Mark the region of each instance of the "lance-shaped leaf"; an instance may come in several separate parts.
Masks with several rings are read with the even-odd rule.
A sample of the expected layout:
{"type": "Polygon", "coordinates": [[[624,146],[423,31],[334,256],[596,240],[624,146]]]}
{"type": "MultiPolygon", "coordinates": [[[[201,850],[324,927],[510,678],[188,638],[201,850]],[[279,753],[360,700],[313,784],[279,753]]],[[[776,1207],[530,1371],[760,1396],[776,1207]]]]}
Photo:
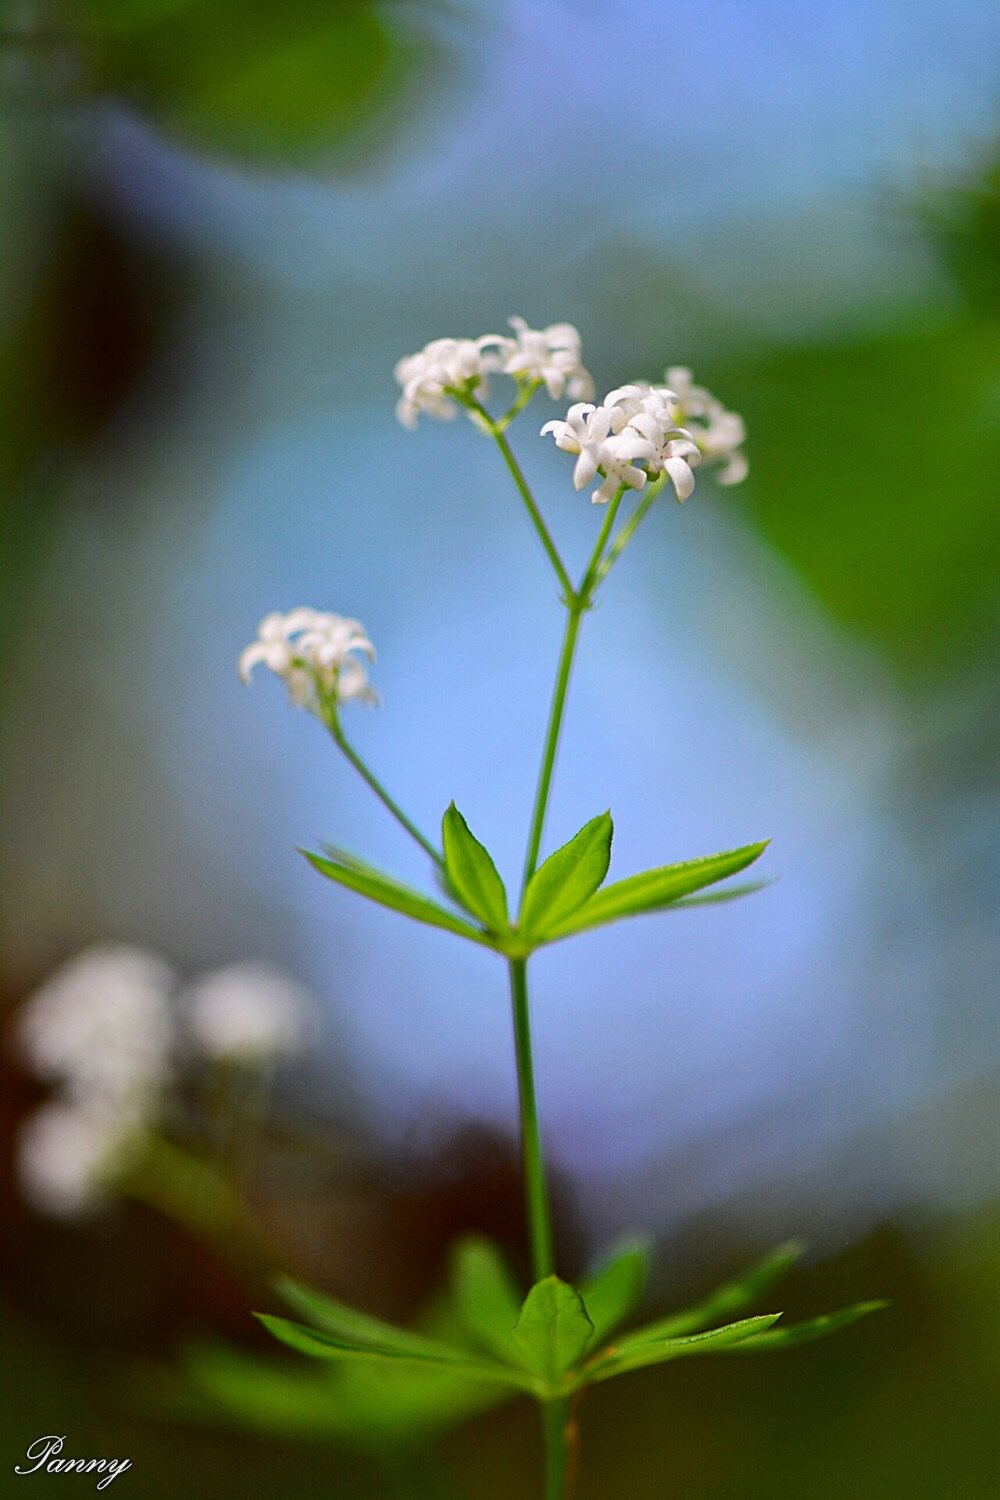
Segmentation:
{"type": "Polygon", "coordinates": [[[722,1351],[766,1330],[781,1317],[780,1312],[746,1319],[718,1328],[686,1337],[631,1344],[611,1353],[594,1365],[587,1375],[588,1381],[602,1381],[633,1370],[683,1357],[722,1351]]]}
{"type": "Polygon", "coordinates": [[[772,878],[744,882],[726,887],[718,891],[711,891],[680,898],[672,902],[664,909],[672,911],[694,907],[723,904],[737,900],[765,889],[774,884],[776,880],[772,878]]]}
{"type": "Polygon", "coordinates": [[[553,1385],[582,1358],[593,1337],[594,1328],[577,1289],[553,1275],[535,1284],[524,1301],[513,1334],[514,1342],[525,1368],[543,1378],[549,1385],[553,1385]]]}
{"type": "Polygon", "coordinates": [[[594,1275],[583,1282],[581,1292],[586,1309],[594,1325],[594,1343],[603,1340],[629,1316],[642,1297],[648,1272],[648,1243],[636,1241],[624,1245],[605,1262],[594,1275]]]}
{"type": "Polygon", "coordinates": [[[455,1306],[463,1324],[479,1343],[504,1360],[518,1362],[519,1350],[512,1334],[521,1312],[521,1296],[506,1261],[497,1247],[485,1237],[471,1236],[458,1242],[453,1254],[451,1288],[455,1306]]]}
{"type": "Polygon", "coordinates": [[[464,818],[452,802],[444,814],[442,828],[446,880],[455,898],[491,931],[501,933],[507,928],[508,914],[506,891],[492,859],[485,847],[472,835],[464,818]]]}
{"type": "Polygon", "coordinates": [[[256,1312],[256,1317],[276,1339],[299,1352],[317,1358],[433,1370],[449,1370],[470,1379],[505,1384],[534,1393],[537,1384],[525,1373],[486,1359],[478,1360],[460,1354],[434,1355],[346,1341],[325,1332],[279,1317],[256,1312]]]}
{"type": "Polygon", "coordinates": [[[788,1241],[747,1268],[743,1273],[718,1287],[697,1303],[661,1318],[646,1326],[629,1333],[619,1342],[622,1349],[654,1340],[691,1334],[710,1326],[721,1318],[730,1317],[747,1309],[784,1276],[805,1251],[800,1241],[788,1241]]]}
{"type": "Polygon", "coordinates": [[[563,921],[546,928],[545,941],[552,941],[623,918],[658,911],[702,888],[737,873],[755,861],[768,845],[764,841],[714,855],[646,871],[600,889],[563,921]]]}
{"type": "MultiPolygon", "coordinates": [[[[746,1352],[777,1351],[813,1341],[834,1333],[866,1316],[887,1306],[888,1302],[877,1300],[858,1304],[802,1322],[759,1334],[745,1341],[746,1352]]],[[[744,1344],[740,1343],[732,1352],[743,1352],[744,1344]]]]}
{"type": "MultiPolygon", "coordinates": [[[[347,1435],[344,1415],[338,1404],[331,1400],[329,1371],[304,1362],[295,1363],[276,1360],[271,1353],[264,1356],[233,1349],[221,1344],[200,1344],[188,1347],[181,1356],[186,1388],[170,1403],[172,1416],[180,1403],[178,1414],[204,1422],[206,1415],[222,1418],[260,1433],[272,1433],[294,1438],[313,1436],[347,1435]]],[[[169,1401],[172,1392],[158,1392],[161,1408],[165,1393],[169,1401]]]]}
{"type": "Polygon", "coordinates": [[[532,876],[526,888],[520,918],[523,935],[528,942],[542,941],[576,912],[597,891],[605,877],[609,866],[613,828],[610,812],[606,812],[591,820],[567,843],[553,853],[532,876]]]}
{"type": "Polygon", "coordinates": [[[415,1353],[448,1358],[460,1353],[444,1342],[432,1339],[412,1330],[402,1328],[360,1311],[288,1277],[279,1277],[274,1282],[275,1289],[290,1308],[320,1329],[350,1343],[365,1344],[402,1353],[415,1353]]]}
{"type": "Polygon", "coordinates": [[[360,894],[377,903],[431,926],[441,928],[478,943],[493,947],[493,943],[487,934],[424,895],[367,866],[359,866],[356,862],[344,863],[302,849],[306,858],[319,873],[341,885],[360,894]]]}

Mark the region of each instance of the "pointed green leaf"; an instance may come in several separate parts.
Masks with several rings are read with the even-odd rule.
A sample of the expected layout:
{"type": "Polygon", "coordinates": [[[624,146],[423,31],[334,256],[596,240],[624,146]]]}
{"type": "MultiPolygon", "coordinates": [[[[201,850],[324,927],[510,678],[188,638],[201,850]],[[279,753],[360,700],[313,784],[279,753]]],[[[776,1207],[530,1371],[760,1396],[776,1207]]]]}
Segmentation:
{"type": "Polygon", "coordinates": [[[532,876],[525,891],[520,921],[526,941],[540,941],[551,931],[566,921],[597,891],[605,877],[609,866],[613,828],[610,813],[605,812],[587,823],[571,840],[553,853],[532,876]]]}
{"type": "Polygon", "coordinates": [[[324,855],[339,865],[379,878],[381,873],[378,869],[353,852],[335,844],[323,842],[321,848],[324,855]]]}
{"type": "Polygon", "coordinates": [[[670,903],[666,909],[671,911],[693,907],[722,904],[737,900],[765,889],[776,883],[775,878],[744,882],[726,887],[718,891],[712,891],[680,898],[670,903]]]}
{"type": "Polygon", "coordinates": [[[563,921],[546,927],[544,941],[552,941],[626,917],[657,911],[704,887],[738,872],[756,860],[767,846],[765,841],[722,853],[646,871],[600,889],[563,921]]]}
{"type": "Polygon", "coordinates": [[[581,1292],[585,1306],[595,1328],[594,1342],[603,1340],[630,1315],[642,1297],[648,1271],[648,1243],[637,1241],[623,1246],[604,1263],[595,1274],[584,1282],[581,1292]]]}
{"type": "Polygon", "coordinates": [[[470,1237],[460,1240],[453,1253],[451,1287],[456,1308],[463,1323],[482,1345],[505,1361],[518,1360],[518,1349],[513,1337],[513,1331],[521,1310],[521,1298],[515,1281],[504,1258],[498,1248],[485,1237],[470,1237]]]}
{"type": "Polygon", "coordinates": [[[385,1350],[450,1358],[458,1352],[443,1342],[429,1338],[412,1330],[401,1328],[351,1307],[288,1277],[278,1277],[274,1283],[275,1289],[290,1308],[320,1329],[348,1342],[376,1346],[385,1350]]]}
{"type": "Polygon", "coordinates": [[[668,1315],[647,1326],[631,1332],[619,1342],[623,1349],[638,1343],[690,1334],[710,1326],[720,1318],[730,1317],[750,1307],[768,1289],[779,1281],[803,1254],[805,1247],[800,1241],[787,1241],[753,1264],[737,1277],[717,1288],[696,1304],[668,1315]]]}
{"type": "MultiPolygon", "coordinates": [[[[886,1301],[871,1301],[851,1306],[830,1314],[822,1315],[806,1321],[759,1334],[746,1341],[746,1353],[776,1351],[812,1341],[829,1335],[888,1305],[886,1301]]],[[[742,1343],[738,1348],[738,1352],[743,1352],[744,1347],[742,1343]]]]}
{"type": "Polygon", "coordinates": [[[472,835],[464,818],[452,802],[444,814],[442,830],[446,877],[452,891],[459,902],[491,931],[501,933],[507,928],[508,916],[506,891],[492,859],[483,845],[472,835]]]}
{"type": "Polygon", "coordinates": [[[478,943],[493,946],[488,936],[479,929],[422,894],[367,866],[360,866],[355,861],[345,864],[302,849],[306,858],[319,873],[375,902],[426,924],[444,929],[478,943]]]}
{"type": "Polygon", "coordinates": [[[486,1360],[477,1360],[457,1354],[446,1357],[350,1342],[280,1317],[257,1313],[253,1314],[277,1340],[303,1354],[325,1359],[364,1362],[452,1371],[468,1378],[512,1385],[534,1393],[535,1385],[529,1377],[514,1369],[486,1360]]]}
{"type": "Polygon", "coordinates": [[[780,1318],[781,1313],[749,1318],[718,1328],[685,1337],[633,1344],[613,1352],[595,1365],[588,1375],[590,1381],[602,1381],[632,1370],[688,1356],[721,1351],[755,1335],[761,1334],[780,1318]]]}
{"type": "Polygon", "coordinates": [[[552,1385],[581,1359],[593,1336],[594,1328],[576,1288],[552,1275],[534,1285],[524,1302],[514,1328],[513,1338],[525,1367],[552,1385]]]}
{"type": "Polygon", "coordinates": [[[332,1401],[328,1372],[304,1361],[295,1363],[276,1360],[271,1353],[264,1356],[233,1349],[221,1344],[198,1344],[187,1348],[181,1356],[186,1389],[181,1397],[186,1403],[180,1414],[186,1415],[187,1399],[191,1401],[190,1417],[204,1422],[207,1415],[264,1433],[274,1433],[294,1438],[342,1434],[347,1426],[340,1406],[332,1401]]]}

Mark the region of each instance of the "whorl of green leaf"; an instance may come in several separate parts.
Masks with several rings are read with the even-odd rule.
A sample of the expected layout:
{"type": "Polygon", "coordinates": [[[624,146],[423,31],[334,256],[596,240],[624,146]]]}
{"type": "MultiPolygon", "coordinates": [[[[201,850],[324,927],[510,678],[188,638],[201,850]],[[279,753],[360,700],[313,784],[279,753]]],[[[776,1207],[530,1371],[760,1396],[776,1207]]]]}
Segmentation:
{"type": "Polygon", "coordinates": [[[534,873],[526,888],[520,917],[522,933],[529,942],[544,941],[549,934],[570,918],[599,888],[607,873],[610,861],[613,826],[610,812],[605,812],[587,822],[573,838],[554,852],[534,873]]]}
{"type": "Polygon", "coordinates": [[[455,898],[490,931],[501,934],[506,928],[508,921],[507,897],[504,885],[487,850],[471,833],[463,816],[452,802],[444,815],[442,825],[443,848],[447,881],[455,898]]]}

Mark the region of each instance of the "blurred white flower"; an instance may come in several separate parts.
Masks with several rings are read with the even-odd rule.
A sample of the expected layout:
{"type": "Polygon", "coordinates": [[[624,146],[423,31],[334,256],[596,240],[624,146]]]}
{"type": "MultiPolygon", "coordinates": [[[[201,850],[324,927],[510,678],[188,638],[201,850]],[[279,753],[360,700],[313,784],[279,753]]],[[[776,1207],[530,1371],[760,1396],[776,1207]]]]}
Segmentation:
{"type": "Polygon", "coordinates": [[[258,627],[257,639],[243,650],[238,660],[238,672],[243,682],[249,682],[254,668],[261,664],[284,680],[292,702],[315,709],[318,705],[318,693],[334,696],[339,703],[353,698],[372,703],[378,700],[368,681],[367,669],[359,654],[373,661],[375,649],[358,620],[299,606],[286,614],[275,612],[266,615],[258,627]]]}
{"type": "Polygon", "coordinates": [[[523,318],[512,317],[507,321],[515,331],[515,339],[505,338],[498,342],[504,373],[544,383],[552,399],[560,399],[564,393],[575,401],[590,401],[594,394],[594,380],[582,363],[580,334],[572,324],[557,323],[540,330],[530,329],[523,318]]]}
{"type": "Polygon", "coordinates": [[[664,376],[672,393],[671,409],[676,420],[688,428],[704,459],[722,465],[715,477],[720,484],[733,485],[742,481],[748,473],[748,462],[741,446],[746,438],[744,423],[738,414],[729,410],[705,388],[694,384],[691,371],[686,367],[669,367],[664,376]]]}
{"type": "Polygon", "coordinates": [[[654,462],[657,456],[657,447],[638,430],[628,425],[624,412],[605,404],[576,403],[569,408],[566,419],[547,422],[541,429],[543,435],[552,434],[558,448],[578,456],[573,473],[574,487],[578,490],[592,482],[599,472],[603,475],[602,481],[591,497],[594,503],[607,503],[622,485],[639,490],[646,484],[647,474],[636,461],[654,462]]]}
{"type": "Polygon", "coordinates": [[[18,1175],[25,1198],[39,1211],[59,1217],[75,1217],[99,1207],[114,1176],[124,1169],[139,1140],[139,1121],[119,1110],[58,1101],[42,1106],[23,1124],[18,1141],[17,1158],[18,1175]]]}
{"type": "Polygon", "coordinates": [[[194,1042],[203,1053],[212,1058],[229,1058],[250,1063],[261,1062],[297,1053],[303,1049],[315,1007],[306,991],[279,972],[261,963],[244,962],[211,971],[194,982],[182,998],[182,1007],[194,1042]]]}
{"type": "Polygon", "coordinates": [[[59,967],[27,1002],[19,1020],[19,1038],[24,1054],[39,1077],[59,1082],[71,1097],[110,1109],[135,1109],[146,1100],[152,1105],[169,1077],[173,1039],[172,994],[176,978],[167,964],[156,955],[137,948],[103,944],[87,950],[59,967]]]}
{"type": "Polygon", "coordinates": [[[501,336],[486,335],[478,339],[443,338],[431,341],[421,350],[398,361],[393,375],[403,390],[396,408],[397,419],[408,428],[415,428],[420,412],[444,420],[453,418],[457,410],[451,391],[460,390],[484,400],[489,392],[488,375],[501,369],[500,347],[510,342],[501,336]]]}

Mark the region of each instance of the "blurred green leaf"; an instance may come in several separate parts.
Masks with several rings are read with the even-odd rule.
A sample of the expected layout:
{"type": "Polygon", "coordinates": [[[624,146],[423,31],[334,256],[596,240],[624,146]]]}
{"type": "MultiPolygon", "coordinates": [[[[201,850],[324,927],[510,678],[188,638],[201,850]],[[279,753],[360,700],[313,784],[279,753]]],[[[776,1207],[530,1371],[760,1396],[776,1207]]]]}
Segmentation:
{"type": "Polygon", "coordinates": [[[490,931],[501,933],[506,929],[508,921],[507,897],[504,885],[487,850],[471,833],[463,816],[452,802],[443,817],[442,832],[446,877],[452,892],[459,902],[490,931]]]}
{"type": "Polygon", "coordinates": [[[755,881],[749,881],[727,887],[720,891],[713,891],[681,898],[670,903],[666,910],[686,909],[703,906],[723,904],[734,901],[768,888],[775,883],[774,879],[762,879],[755,881]]]}
{"type": "Polygon", "coordinates": [[[633,1370],[687,1356],[720,1351],[763,1332],[779,1319],[782,1314],[776,1313],[746,1319],[721,1327],[687,1337],[661,1340],[655,1342],[632,1344],[600,1361],[589,1375],[589,1379],[596,1383],[633,1370]]]}
{"type": "Polygon", "coordinates": [[[785,1275],[802,1255],[805,1247],[797,1240],[784,1243],[752,1265],[740,1275],[720,1286],[698,1303],[657,1320],[653,1323],[631,1332],[618,1342],[623,1349],[637,1343],[689,1334],[705,1328],[720,1318],[730,1316],[747,1308],[785,1275]]]}
{"type": "Polygon", "coordinates": [[[279,1433],[290,1436],[343,1436],[344,1422],[338,1402],[333,1399],[328,1369],[253,1355],[221,1345],[199,1344],[187,1350],[183,1358],[183,1369],[204,1417],[206,1402],[214,1409],[207,1414],[224,1417],[262,1433],[279,1433]]]}
{"type": "Polygon", "coordinates": [[[397,1362],[414,1367],[424,1367],[448,1370],[474,1380],[483,1380],[515,1386],[522,1390],[535,1391],[534,1383],[521,1372],[498,1363],[474,1360],[462,1355],[434,1355],[348,1342],[316,1329],[273,1315],[254,1313],[257,1318],[273,1337],[296,1351],[316,1358],[393,1364],[397,1362]]]}
{"type": "Polygon", "coordinates": [[[402,1353],[416,1353],[436,1357],[453,1358],[456,1352],[445,1344],[408,1329],[404,1329],[364,1313],[287,1277],[278,1277],[274,1283],[275,1289],[291,1309],[325,1331],[350,1342],[372,1345],[402,1353]]]}
{"type": "Polygon", "coordinates": [[[345,864],[306,850],[300,850],[306,858],[321,875],[382,905],[428,925],[444,929],[475,942],[492,946],[486,934],[422,894],[367,866],[361,866],[355,861],[345,864]]]}
{"type": "Polygon", "coordinates": [[[508,1361],[516,1360],[518,1348],[512,1333],[521,1311],[521,1299],[516,1283],[500,1250],[488,1239],[476,1236],[462,1238],[453,1249],[451,1283],[452,1297],[463,1324],[481,1344],[499,1357],[508,1361]]]}
{"type": "Polygon", "coordinates": [[[876,1300],[857,1304],[832,1313],[770,1331],[766,1331],[748,1340],[732,1352],[754,1352],[777,1351],[813,1341],[834,1333],[868,1315],[888,1307],[888,1302],[876,1300]]]}
{"type": "Polygon", "coordinates": [[[625,1244],[604,1263],[595,1274],[585,1280],[581,1288],[581,1294],[588,1314],[594,1325],[594,1342],[602,1341],[625,1320],[638,1304],[644,1291],[648,1272],[649,1251],[648,1244],[642,1240],[625,1244]]]}
{"type": "Polygon", "coordinates": [[[203,1423],[225,1422],[258,1434],[330,1441],[383,1454],[389,1446],[428,1439],[440,1430],[519,1395],[520,1387],[469,1380],[461,1370],[424,1363],[309,1360],[292,1363],[278,1357],[252,1354],[219,1344],[198,1344],[184,1351],[181,1386],[164,1373],[154,1381],[146,1371],[144,1383],[159,1421],[165,1412],[203,1423]]]}
{"type": "Polygon", "coordinates": [[[740,871],[756,860],[767,846],[765,841],[722,853],[646,871],[600,889],[568,918],[546,930],[545,941],[554,941],[618,919],[656,911],[699,889],[740,871]]]}
{"type": "MultiPolygon", "coordinates": [[[[938,306],[916,306],[895,326],[852,338],[787,346],[709,366],[704,375],[715,388],[741,391],[740,403],[751,437],[751,478],[747,488],[747,506],[761,532],[794,567],[827,611],[852,632],[873,639],[914,682],[978,657],[995,624],[997,564],[996,476],[1000,471],[1000,406],[996,370],[997,329],[995,317],[978,323],[963,310],[956,318],[938,306]],[[847,424],[841,439],[833,433],[830,414],[843,411],[847,424]],[[916,438],[930,420],[938,445],[916,438]]],[[[992,253],[985,229],[970,250],[980,268],[992,253]]]]}
{"type": "Polygon", "coordinates": [[[593,1338],[594,1328],[577,1289],[553,1275],[535,1284],[526,1297],[514,1328],[514,1341],[526,1368],[542,1377],[549,1385],[553,1385],[580,1360],[593,1338]]]}
{"type": "Polygon", "coordinates": [[[390,106],[418,50],[384,8],[367,0],[284,0],[280,6],[263,6],[255,0],[82,0],[82,34],[95,87],[124,96],[182,136],[203,144],[253,155],[285,156],[337,143],[390,106]]]}
{"type": "Polygon", "coordinates": [[[571,840],[553,853],[532,876],[526,888],[520,918],[522,932],[526,942],[541,942],[571,916],[599,888],[609,868],[613,827],[610,812],[605,812],[589,821],[571,840]]]}

